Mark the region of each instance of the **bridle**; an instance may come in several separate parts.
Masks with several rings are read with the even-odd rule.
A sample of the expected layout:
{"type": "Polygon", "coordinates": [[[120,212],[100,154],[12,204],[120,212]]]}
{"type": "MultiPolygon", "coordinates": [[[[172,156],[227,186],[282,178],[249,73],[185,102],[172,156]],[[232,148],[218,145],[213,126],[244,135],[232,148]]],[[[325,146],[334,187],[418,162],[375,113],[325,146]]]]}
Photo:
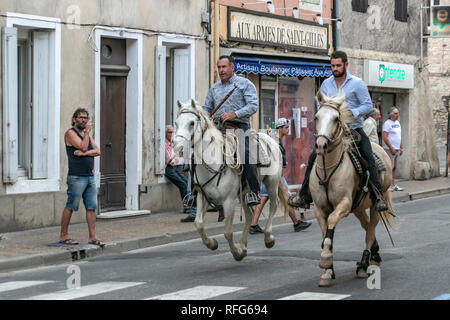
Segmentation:
{"type": "Polygon", "coordinates": [[[314,136],[317,138],[322,137],[326,139],[328,145],[334,145],[335,142],[340,140],[341,139],[344,132],[344,129],[342,125],[341,115],[341,111],[336,107],[332,105],[325,103],[323,103],[319,106],[330,108],[338,112],[339,116],[338,117],[338,122],[336,128],[333,133],[331,137],[329,137],[325,135],[317,135],[315,132],[314,136]]]}
{"type": "MultiPolygon", "coordinates": [[[[187,110],[180,112],[179,115],[184,114],[191,114],[195,115],[199,122],[200,121],[201,123],[201,118],[199,114],[193,111],[187,110]]],[[[176,135],[175,138],[179,137],[185,140],[189,143],[191,143],[193,141],[195,132],[195,128],[194,130],[190,138],[191,139],[189,139],[183,135],[179,134],[176,135]]]]}

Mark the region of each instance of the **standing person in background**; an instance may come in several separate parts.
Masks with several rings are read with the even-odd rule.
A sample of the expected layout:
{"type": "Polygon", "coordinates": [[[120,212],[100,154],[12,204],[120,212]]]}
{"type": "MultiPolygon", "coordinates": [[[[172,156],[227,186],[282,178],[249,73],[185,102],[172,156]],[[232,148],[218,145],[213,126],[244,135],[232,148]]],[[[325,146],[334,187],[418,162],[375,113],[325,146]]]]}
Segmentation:
{"type": "MultiPolygon", "coordinates": [[[[290,126],[290,122],[286,118],[281,118],[277,120],[275,127],[279,131],[274,138],[279,144],[282,155],[283,165],[284,169],[287,165],[286,156],[286,152],[282,142],[284,136],[288,135],[290,126]]],[[[263,231],[258,224],[258,221],[264,207],[268,200],[268,196],[265,185],[263,183],[261,186],[261,204],[255,207],[254,213],[249,232],[252,234],[259,233],[263,233],[263,231]]],[[[292,207],[289,207],[289,215],[294,225],[293,225],[295,232],[303,230],[309,227],[311,223],[298,220],[292,207]]],[[[282,180],[287,192],[289,193],[288,184],[283,175],[282,180]]]]}
{"type": "Polygon", "coordinates": [[[379,144],[378,132],[377,131],[378,126],[377,121],[381,118],[381,114],[379,110],[375,107],[374,110],[370,115],[364,122],[363,125],[363,129],[366,134],[371,142],[378,144],[379,144]]]}
{"type": "Polygon", "coordinates": [[[104,246],[103,242],[97,239],[95,228],[96,223],[97,193],[93,171],[94,165],[94,157],[99,156],[101,152],[90,135],[92,125],[89,121],[89,114],[87,110],[79,107],[74,113],[72,119],[72,128],[66,131],[64,137],[69,169],[68,171],[67,182],[68,187],[67,192],[67,202],[62,214],[59,242],[63,244],[74,245],[80,244],[69,237],[68,230],[73,211],[78,211],[79,203],[82,197],[85,206],[89,235],[89,244],[104,246]]]}
{"type": "Polygon", "coordinates": [[[395,184],[395,171],[397,164],[397,158],[403,154],[403,150],[401,140],[401,126],[398,120],[399,116],[399,112],[396,107],[392,107],[389,113],[389,119],[383,124],[382,135],[383,140],[387,148],[386,151],[389,156],[390,156],[392,164],[392,176],[391,191],[400,191],[404,190],[404,189],[395,184]]]}

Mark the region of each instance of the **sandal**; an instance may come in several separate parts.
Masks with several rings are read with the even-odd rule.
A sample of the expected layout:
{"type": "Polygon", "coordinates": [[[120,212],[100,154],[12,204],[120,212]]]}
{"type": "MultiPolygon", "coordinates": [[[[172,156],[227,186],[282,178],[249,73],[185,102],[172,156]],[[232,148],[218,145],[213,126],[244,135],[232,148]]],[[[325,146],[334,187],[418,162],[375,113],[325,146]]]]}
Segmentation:
{"type": "Polygon", "coordinates": [[[92,239],[94,240],[91,240],[87,243],[89,244],[96,245],[102,247],[106,244],[101,241],[97,239],[92,239]]]}
{"type": "Polygon", "coordinates": [[[69,239],[60,240],[59,242],[60,244],[73,245],[78,245],[79,243],[78,241],[68,238],[69,239]]]}

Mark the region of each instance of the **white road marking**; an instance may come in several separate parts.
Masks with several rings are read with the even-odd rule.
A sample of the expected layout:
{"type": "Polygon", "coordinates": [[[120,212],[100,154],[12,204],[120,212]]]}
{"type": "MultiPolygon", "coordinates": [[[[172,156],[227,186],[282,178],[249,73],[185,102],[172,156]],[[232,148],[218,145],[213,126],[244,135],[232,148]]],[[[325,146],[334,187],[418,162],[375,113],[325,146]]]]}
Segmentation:
{"type": "Polygon", "coordinates": [[[304,292],[282,298],[278,300],[341,300],[351,296],[350,295],[340,294],[316,293],[318,292],[304,292]]]}
{"type": "Polygon", "coordinates": [[[80,298],[114,291],[144,284],[144,282],[103,282],[99,283],[85,286],[78,288],[64,290],[52,293],[39,295],[24,299],[25,300],[68,300],[80,298]]]}
{"type": "Polygon", "coordinates": [[[0,292],[4,292],[9,291],[21,289],[33,286],[35,286],[48,283],[52,283],[55,281],[12,281],[10,282],[0,283],[0,292]]]}
{"type": "Polygon", "coordinates": [[[191,288],[170,293],[149,298],[144,300],[203,300],[211,298],[236,291],[241,290],[246,288],[244,287],[239,287],[217,286],[197,286],[192,288],[191,288]]]}

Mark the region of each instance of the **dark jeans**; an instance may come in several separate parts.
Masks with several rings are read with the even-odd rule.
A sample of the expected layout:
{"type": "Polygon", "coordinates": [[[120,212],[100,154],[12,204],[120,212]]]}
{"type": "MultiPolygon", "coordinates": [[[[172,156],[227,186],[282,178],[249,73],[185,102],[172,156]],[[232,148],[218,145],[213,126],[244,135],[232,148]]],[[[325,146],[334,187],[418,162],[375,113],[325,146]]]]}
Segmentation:
{"type": "MultiPolygon", "coordinates": [[[[381,186],[376,168],[370,141],[365,133],[362,128],[357,128],[359,129],[355,129],[361,136],[361,141],[359,145],[359,151],[361,155],[368,163],[368,168],[370,175],[370,180],[377,189],[381,192],[381,186]]],[[[300,192],[301,195],[309,195],[309,180],[312,168],[317,156],[314,148],[308,160],[308,165],[305,174],[305,176],[300,192]]],[[[373,192],[372,188],[369,188],[372,202],[375,202],[376,197],[374,192],[373,192]]]]}
{"type": "Polygon", "coordinates": [[[174,184],[176,185],[179,190],[182,201],[183,200],[187,193],[187,189],[188,185],[186,176],[182,173],[175,167],[168,165],[165,170],[165,177],[174,184]]]}

